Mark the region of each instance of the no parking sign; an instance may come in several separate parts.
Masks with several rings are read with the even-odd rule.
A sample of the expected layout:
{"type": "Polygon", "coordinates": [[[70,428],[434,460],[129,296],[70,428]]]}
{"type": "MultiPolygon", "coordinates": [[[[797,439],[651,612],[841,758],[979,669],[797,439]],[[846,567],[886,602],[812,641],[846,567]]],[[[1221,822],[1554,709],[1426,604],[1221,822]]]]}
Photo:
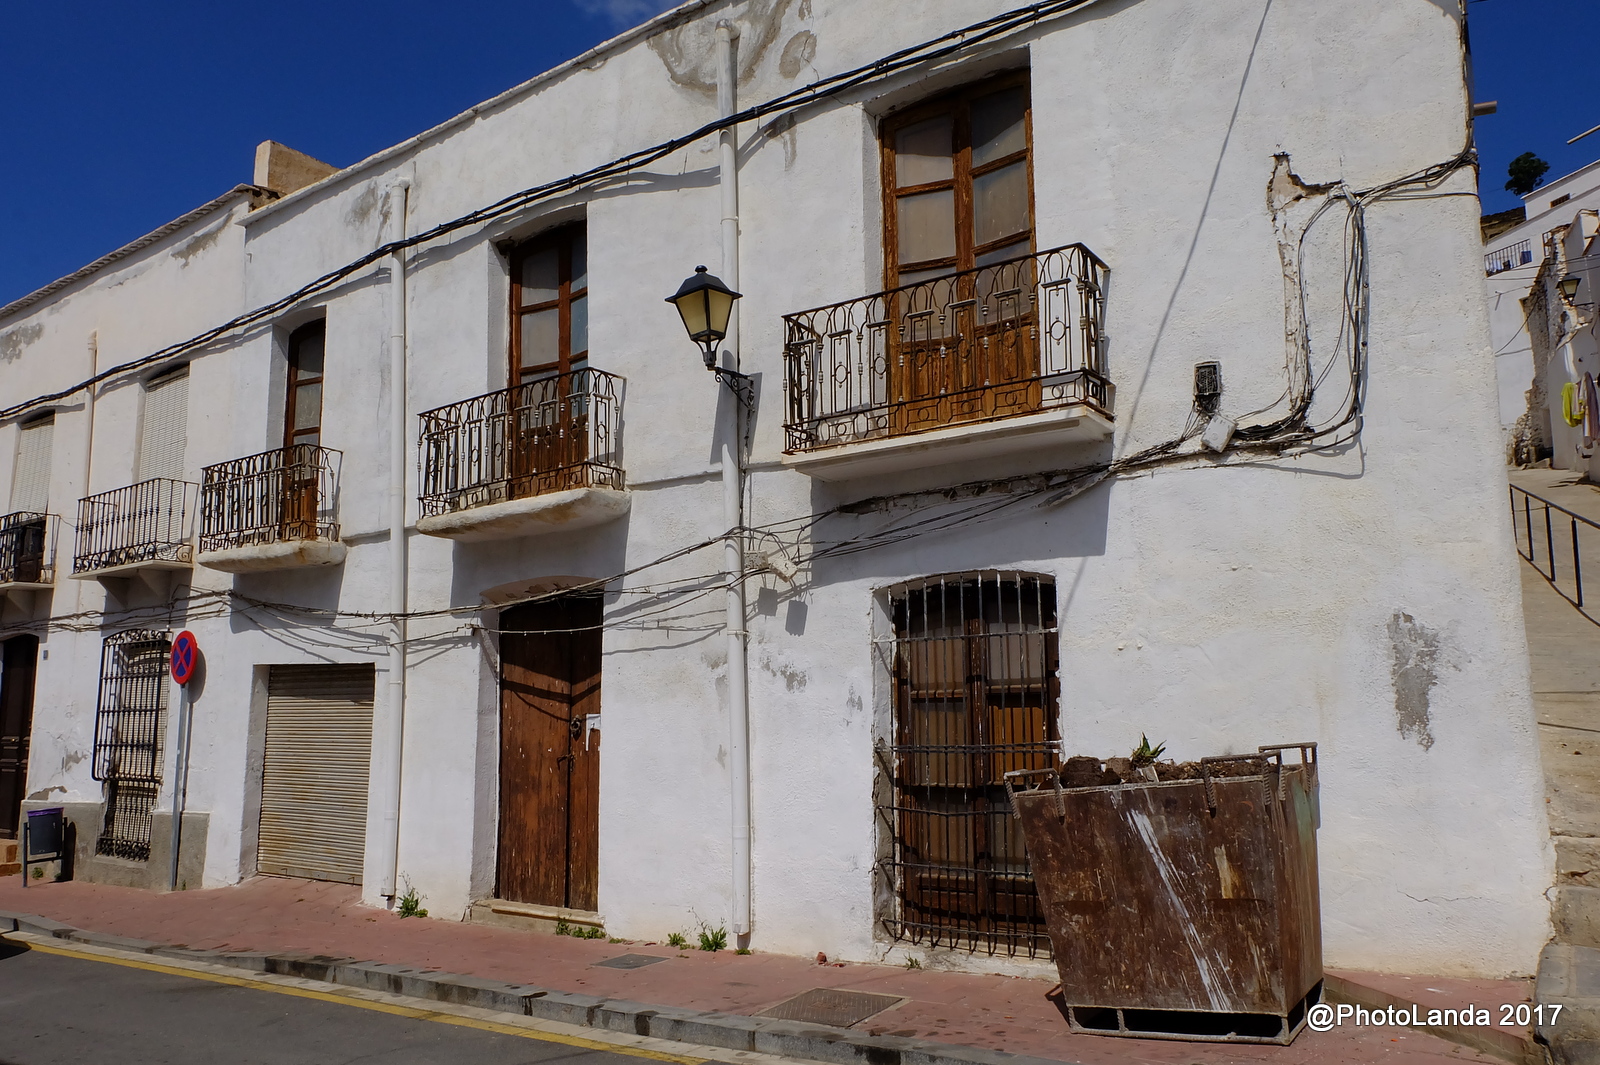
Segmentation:
{"type": "Polygon", "coordinates": [[[173,680],[180,685],[187,685],[193,676],[199,661],[198,643],[192,632],[185,630],[178,634],[171,645],[170,670],[173,680]]]}

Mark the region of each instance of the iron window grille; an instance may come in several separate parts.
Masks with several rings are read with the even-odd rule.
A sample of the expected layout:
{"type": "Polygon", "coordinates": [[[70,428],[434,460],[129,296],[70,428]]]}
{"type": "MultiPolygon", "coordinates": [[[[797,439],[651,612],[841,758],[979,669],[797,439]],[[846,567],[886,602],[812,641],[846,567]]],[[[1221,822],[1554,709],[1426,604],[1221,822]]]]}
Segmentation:
{"type": "Polygon", "coordinates": [[[104,824],[95,853],[140,861],[149,860],[152,810],[161,784],[170,633],[156,630],[130,630],[108,636],[103,644],[92,768],[93,779],[105,782],[106,812],[104,824]]]}
{"type": "Polygon", "coordinates": [[[55,582],[55,543],[58,532],[58,521],[55,515],[40,512],[22,511],[0,517],[0,584],[48,585],[55,582]]]}
{"type": "Polygon", "coordinates": [[[786,452],[804,452],[853,442],[927,432],[954,424],[991,421],[1083,404],[1110,418],[1114,396],[1103,354],[1104,293],[1110,269],[1084,245],[1071,245],[983,266],[845,302],[785,316],[786,452]]]}
{"type": "Polygon", "coordinates": [[[622,378],[592,368],[545,377],[421,414],[420,499],[424,515],[446,514],[479,506],[583,487],[624,488],[619,448],[622,378]]]}
{"type": "Polygon", "coordinates": [[[343,453],[311,444],[295,444],[247,457],[205,467],[202,478],[200,551],[205,552],[284,542],[339,539],[339,524],[334,520],[338,472],[343,453]]]}
{"type": "Polygon", "coordinates": [[[900,589],[892,595],[894,743],[878,755],[889,786],[877,812],[889,842],[879,866],[893,897],[883,925],[892,939],[1010,956],[1049,957],[1051,950],[1018,823],[1012,818],[1003,776],[1006,771],[1049,768],[1059,761],[1056,601],[1053,581],[1019,574],[985,573],[932,578],[900,589]]]}
{"type": "Polygon", "coordinates": [[[84,498],[79,501],[78,528],[73,573],[82,573],[150,562],[191,563],[195,484],[166,478],[152,478],[131,486],[84,498]]]}

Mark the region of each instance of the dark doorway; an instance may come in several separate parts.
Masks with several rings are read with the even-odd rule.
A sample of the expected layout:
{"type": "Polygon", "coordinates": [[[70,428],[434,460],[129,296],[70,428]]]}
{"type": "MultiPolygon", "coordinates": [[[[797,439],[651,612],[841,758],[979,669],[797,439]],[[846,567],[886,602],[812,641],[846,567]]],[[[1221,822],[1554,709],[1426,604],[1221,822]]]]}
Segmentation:
{"type": "Polygon", "coordinates": [[[17,839],[20,819],[20,804],[25,795],[39,638],[31,635],[21,635],[0,643],[0,719],[0,838],[17,839]]]}
{"type": "Polygon", "coordinates": [[[574,595],[512,607],[501,614],[501,716],[500,809],[497,896],[505,900],[590,911],[597,910],[600,674],[602,639],[602,598],[574,595]]]}

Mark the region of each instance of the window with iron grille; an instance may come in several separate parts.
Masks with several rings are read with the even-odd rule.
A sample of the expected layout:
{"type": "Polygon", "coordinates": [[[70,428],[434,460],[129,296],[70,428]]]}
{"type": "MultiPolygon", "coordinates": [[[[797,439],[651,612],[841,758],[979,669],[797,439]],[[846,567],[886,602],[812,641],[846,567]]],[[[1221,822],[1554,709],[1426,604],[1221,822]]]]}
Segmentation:
{"type": "Polygon", "coordinates": [[[95,849],[98,854],[143,861],[149,858],[152,812],[161,782],[170,638],[167,632],[155,630],[132,630],[109,635],[103,645],[92,770],[93,777],[106,783],[106,819],[95,849]]]}
{"type": "Polygon", "coordinates": [[[1050,949],[1020,832],[1011,814],[1002,776],[1006,771],[1052,767],[1059,758],[1056,602],[1053,581],[1023,574],[983,573],[933,578],[895,591],[890,602],[893,625],[893,741],[885,768],[890,780],[878,813],[890,838],[882,866],[892,892],[892,910],[884,925],[893,938],[929,945],[1011,955],[1048,956],[1050,949]]]}

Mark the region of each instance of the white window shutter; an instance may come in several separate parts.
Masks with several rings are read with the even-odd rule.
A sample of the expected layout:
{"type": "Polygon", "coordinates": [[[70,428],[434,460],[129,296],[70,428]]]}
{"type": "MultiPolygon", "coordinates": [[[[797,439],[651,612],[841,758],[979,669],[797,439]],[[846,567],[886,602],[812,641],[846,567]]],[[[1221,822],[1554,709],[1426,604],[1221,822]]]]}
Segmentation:
{"type": "Polygon", "coordinates": [[[186,439],[188,370],[185,368],[148,382],[145,387],[144,406],[139,445],[139,468],[136,480],[140,482],[153,478],[183,479],[184,470],[183,463],[186,439]]]}
{"type": "Polygon", "coordinates": [[[14,512],[44,512],[48,505],[54,420],[53,416],[21,427],[13,474],[9,511],[14,512]]]}

